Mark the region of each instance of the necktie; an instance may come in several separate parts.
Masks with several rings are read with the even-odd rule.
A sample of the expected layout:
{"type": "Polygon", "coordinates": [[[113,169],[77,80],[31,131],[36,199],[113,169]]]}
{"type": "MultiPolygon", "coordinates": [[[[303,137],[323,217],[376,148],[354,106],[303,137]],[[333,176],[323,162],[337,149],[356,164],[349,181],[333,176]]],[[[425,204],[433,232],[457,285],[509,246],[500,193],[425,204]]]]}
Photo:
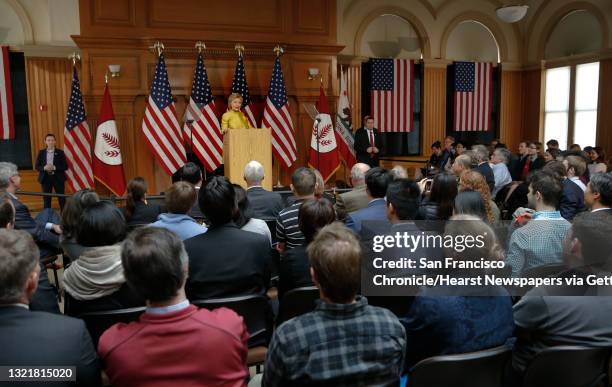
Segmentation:
{"type": "Polygon", "coordinates": [[[525,181],[529,172],[530,162],[531,164],[531,159],[528,157],[524,165],[523,172],[522,170],[521,176],[521,180],[525,181]]]}
{"type": "Polygon", "coordinates": [[[373,130],[369,130],[370,136],[370,143],[371,147],[375,147],[375,143],[374,139],[373,130]]]}

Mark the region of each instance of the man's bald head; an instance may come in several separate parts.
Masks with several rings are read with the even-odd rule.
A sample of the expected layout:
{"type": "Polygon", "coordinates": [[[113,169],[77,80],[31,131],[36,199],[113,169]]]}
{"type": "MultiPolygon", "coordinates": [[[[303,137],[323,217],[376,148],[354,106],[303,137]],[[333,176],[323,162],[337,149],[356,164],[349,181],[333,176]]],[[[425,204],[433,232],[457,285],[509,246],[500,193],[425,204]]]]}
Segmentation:
{"type": "Polygon", "coordinates": [[[365,175],[370,168],[370,166],[364,163],[356,163],[351,170],[351,181],[354,188],[360,186],[365,185],[365,175]]]}

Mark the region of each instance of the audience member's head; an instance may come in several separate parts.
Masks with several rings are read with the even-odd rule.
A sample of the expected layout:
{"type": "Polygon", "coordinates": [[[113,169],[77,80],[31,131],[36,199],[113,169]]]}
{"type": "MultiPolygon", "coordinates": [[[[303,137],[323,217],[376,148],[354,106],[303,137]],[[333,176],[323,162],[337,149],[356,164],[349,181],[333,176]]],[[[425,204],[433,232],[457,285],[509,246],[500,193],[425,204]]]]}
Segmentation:
{"type": "Polygon", "coordinates": [[[257,186],[261,186],[264,178],[265,177],[263,165],[257,161],[253,160],[246,164],[243,174],[244,179],[247,184],[247,187],[257,186]]]}
{"type": "Polygon", "coordinates": [[[21,178],[19,174],[17,166],[15,164],[8,162],[0,162],[0,191],[6,191],[14,194],[20,187],[21,182],[21,178]]]}
{"type": "Polygon", "coordinates": [[[486,220],[491,224],[494,220],[494,216],[491,203],[492,199],[490,189],[483,175],[473,169],[465,172],[460,176],[459,185],[459,189],[461,192],[466,191],[475,191],[479,192],[483,200],[487,215],[486,220]]]}
{"type": "Polygon", "coordinates": [[[563,162],[566,168],[568,177],[579,177],[585,174],[587,168],[585,160],[581,157],[576,155],[568,155],[563,162]]]}
{"type": "Polygon", "coordinates": [[[527,143],[527,155],[529,155],[532,159],[538,156],[538,149],[536,143],[530,141],[528,142],[527,143]]]}
{"type": "Polygon", "coordinates": [[[544,156],[544,152],[545,150],[543,144],[540,142],[534,142],[535,147],[536,145],[537,156],[543,158],[544,156]]]}
{"type": "Polygon", "coordinates": [[[312,241],[317,231],[336,220],[335,212],[333,206],[330,201],[324,198],[316,198],[304,201],[300,206],[298,214],[298,222],[299,228],[308,243],[312,241]]]}
{"type": "Polygon", "coordinates": [[[463,192],[459,192],[455,199],[453,215],[471,215],[476,216],[480,219],[488,222],[488,216],[484,201],[479,191],[464,191],[463,192]]]}
{"type": "Polygon", "coordinates": [[[408,178],[408,174],[405,168],[400,165],[395,165],[389,172],[393,180],[394,179],[404,179],[408,178]]]}
{"type": "Polygon", "coordinates": [[[466,149],[466,147],[464,143],[460,141],[458,141],[453,144],[453,147],[455,151],[455,155],[458,156],[464,153],[466,149]]]}
{"type": "Polygon", "coordinates": [[[317,197],[321,197],[324,193],[325,186],[325,182],[323,177],[319,170],[315,169],[311,169],[315,175],[316,179],[315,190],[314,195],[317,197]]]}
{"type": "Polygon", "coordinates": [[[471,156],[468,154],[464,153],[456,157],[453,163],[451,168],[453,173],[457,176],[460,176],[463,172],[471,169],[472,161],[471,156]]]}
{"type": "Polygon", "coordinates": [[[37,246],[31,236],[24,231],[0,229],[0,305],[6,305],[20,303],[27,304],[36,291],[40,271],[39,260],[39,251],[37,246]]]}
{"type": "Polygon", "coordinates": [[[199,191],[198,203],[201,211],[208,219],[212,226],[219,226],[231,222],[237,209],[235,199],[235,189],[226,177],[220,176],[212,176],[199,191]]]}
{"type": "Polygon", "coordinates": [[[316,176],[312,169],[301,167],[294,171],[291,180],[291,189],[297,197],[308,197],[314,195],[316,186],[316,176]]]}
{"type": "Polygon", "coordinates": [[[165,203],[167,212],[174,214],[186,214],[190,211],[197,199],[197,193],[193,185],[185,181],[179,181],[169,187],[165,194],[165,203]]]}
{"type": "Polygon", "coordinates": [[[483,145],[475,145],[471,147],[474,153],[477,164],[482,164],[480,163],[488,162],[489,158],[489,151],[487,147],[483,145]]]}
{"type": "Polygon", "coordinates": [[[371,198],[381,198],[385,197],[388,185],[391,180],[391,176],[387,170],[377,167],[371,169],[367,172],[365,177],[366,181],[366,185],[368,194],[371,198]]]}
{"type": "Polygon", "coordinates": [[[547,142],[546,143],[547,149],[550,150],[555,149],[559,150],[559,144],[557,140],[553,139],[552,139],[547,142]]]}
{"type": "Polygon", "coordinates": [[[589,153],[592,162],[597,163],[606,163],[606,156],[604,151],[602,147],[598,146],[592,148],[592,149],[589,153]]]}
{"type": "Polygon", "coordinates": [[[447,136],[444,141],[444,147],[447,151],[451,151],[452,150],[452,146],[455,141],[455,138],[452,136],[447,136]]]}
{"type": "Polygon", "coordinates": [[[557,177],[560,181],[563,181],[567,175],[567,171],[566,167],[564,163],[560,161],[551,161],[547,163],[546,163],[542,169],[543,170],[548,172],[552,174],[557,177]]]}
{"type": "Polygon", "coordinates": [[[140,202],[145,201],[146,195],[148,188],[146,181],[141,177],[136,177],[128,181],[127,188],[126,213],[128,220],[132,217],[135,211],[136,203],[140,202]]]}
{"type": "Polygon", "coordinates": [[[113,245],[123,240],[126,235],[126,224],[124,216],[118,208],[110,202],[106,201],[100,201],[92,203],[83,210],[76,228],[76,233],[77,241],[80,245],[88,247],[107,246],[113,245]]]}
{"type": "Polygon", "coordinates": [[[569,152],[580,152],[582,150],[580,145],[578,144],[572,144],[568,149],[569,152]]]}
{"type": "Polygon", "coordinates": [[[436,175],[433,180],[429,196],[429,200],[438,204],[438,216],[441,220],[445,220],[451,217],[452,215],[454,200],[458,192],[456,175],[444,172],[436,175]]]}
{"type": "Polygon", "coordinates": [[[344,304],[353,302],[359,290],[361,277],[360,272],[361,248],[358,240],[354,233],[340,223],[335,222],[322,228],[316,235],[314,239],[308,246],[307,251],[311,268],[311,275],[315,284],[319,287],[322,299],[331,303],[344,304]]]}
{"type": "Polygon", "coordinates": [[[563,187],[561,182],[558,177],[551,173],[546,171],[538,170],[529,175],[528,180],[529,185],[528,202],[529,207],[538,211],[553,211],[558,209],[563,191],[563,187]]]}
{"type": "Polygon", "coordinates": [[[592,175],[586,189],[584,198],[585,200],[585,205],[592,210],[600,208],[608,208],[612,207],[612,172],[607,173],[597,173],[592,175]]]}
{"type": "Polygon", "coordinates": [[[241,228],[249,222],[252,217],[252,212],[250,208],[246,190],[241,186],[237,184],[233,184],[235,192],[235,198],[236,202],[237,210],[234,215],[233,220],[237,227],[241,228]]]}
{"type": "Polygon", "coordinates": [[[76,230],[81,216],[84,209],[99,201],[98,194],[90,189],[84,189],[78,191],[69,197],[62,212],[61,219],[62,234],[66,239],[70,239],[76,237],[76,230]]]}
{"type": "Polygon", "coordinates": [[[125,240],[122,248],[121,259],[125,277],[129,285],[142,297],[151,303],[168,301],[178,296],[184,298],[183,290],[188,272],[188,257],[181,241],[175,234],[163,228],[145,227],[133,231],[125,240]]]}
{"type": "Polygon", "coordinates": [[[507,164],[509,161],[511,154],[511,152],[506,148],[501,148],[501,147],[495,149],[491,157],[491,162],[494,164],[507,164]]]}
{"type": "Polygon", "coordinates": [[[571,228],[566,236],[565,246],[570,254],[578,259],[578,263],[585,265],[602,266],[608,266],[612,259],[612,223],[609,215],[596,212],[584,212],[579,214],[573,219],[571,228]]]}
{"type": "Polygon", "coordinates": [[[440,141],[435,141],[431,146],[432,153],[438,156],[440,156],[442,153],[442,145],[440,141]]]}
{"type": "MultiPolygon", "coordinates": [[[[475,261],[483,258],[489,261],[499,261],[504,260],[504,252],[493,229],[479,217],[474,215],[464,214],[452,216],[445,226],[444,235],[452,236],[455,241],[458,236],[463,239],[472,238],[475,240],[480,239],[484,242],[480,245],[477,244],[460,252],[452,248],[445,249],[447,256],[452,257],[456,260],[465,261],[475,261]]],[[[482,273],[481,269],[476,271],[482,273]]]]}
{"type": "Polygon", "coordinates": [[[518,152],[520,156],[526,156],[528,153],[528,145],[526,141],[521,141],[519,144],[518,148],[518,152]]]}
{"type": "Polygon", "coordinates": [[[353,187],[358,187],[365,186],[365,175],[371,167],[367,164],[363,163],[356,163],[351,170],[351,183],[353,187]]]}
{"type": "Polygon", "coordinates": [[[0,195],[0,229],[13,229],[15,221],[15,210],[14,206],[10,197],[7,193],[1,192],[0,195]]]}
{"type": "Polygon", "coordinates": [[[386,195],[387,211],[387,217],[392,224],[398,223],[402,221],[415,219],[416,215],[418,211],[420,191],[419,187],[414,181],[407,179],[396,179],[389,184],[386,195]]]}
{"type": "Polygon", "coordinates": [[[184,181],[193,185],[194,186],[198,186],[202,181],[202,175],[200,167],[196,164],[192,162],[188,162],[181,168],[180,173],[180,181],[184,181]]]}

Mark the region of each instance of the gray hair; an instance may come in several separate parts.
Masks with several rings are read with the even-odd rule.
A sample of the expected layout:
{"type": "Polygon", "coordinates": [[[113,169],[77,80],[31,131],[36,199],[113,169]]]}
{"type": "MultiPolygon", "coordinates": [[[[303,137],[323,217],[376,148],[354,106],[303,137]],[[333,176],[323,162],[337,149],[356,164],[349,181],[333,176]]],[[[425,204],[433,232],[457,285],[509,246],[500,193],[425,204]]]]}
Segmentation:
{"type": "Polygon", "coordinates": [[[0,162],[0,190],[4,190],[9,187],[10,182],[10,178],[18,174],[18,170],[17,166],[13,163],[7,162],[0,162]]]}
{"type": "Polygon", "coordinates": [[[511,153],[507,148],[499,148],[495,149],[494,153],[498,155],[496,156],[501,159],[504,164],[508,163],[511,153]]]}
{"type": "Polygon", "coordinates": [[[488,161],[489,157],[489,152],[486,146],[482,145],[476,145],[472,146],[472,152],[473,150],[475,156],[475,160],[478,162],[488,161]]]}
{"type": "Polygon", "coordinates": [[[357,163],[352,167],[351,172],[351,179],[355,181],[365,181],[365,176],[366,172],[370,169],[370,166],[364,163],[357,163]]]}
{"type": "Polygon", "coordinates": [[[253,160],[248,163],[245,167],[243,175],[245,180],[248,184],[259,184],[264,178],[264,169],[261,163],[257,161],[253,160]]]}
{"type": "Polygon", "coordinates": [[[395,165],[390,171],[390,173],[394,180],[408,178],[408,174],[405,168],[400,165],[395,165]]]}
{"type": "Polygon", "coordinates": [[[470,155],[466,154],[461,154],[455,158],[455,162],[461,165],[462,165],[465,170],[471,170],[472,158],[470,155]]]}
{"type": "Polygon", "coordinates": [[[12,230],[2,229],[0,232],[0,304],[11,304],[19,302],[23,294],[23,290],[27,279],[30,273],[34,272],[39,260],[39,250],[31,236],[26,232],[19,230],[12,230]]]}

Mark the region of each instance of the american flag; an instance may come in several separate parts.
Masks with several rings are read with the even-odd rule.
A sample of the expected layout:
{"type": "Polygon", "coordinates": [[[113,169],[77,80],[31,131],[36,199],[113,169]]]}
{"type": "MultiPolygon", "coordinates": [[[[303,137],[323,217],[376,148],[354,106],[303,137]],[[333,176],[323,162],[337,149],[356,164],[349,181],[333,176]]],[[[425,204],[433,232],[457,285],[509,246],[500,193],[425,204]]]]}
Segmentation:
{"type": "Polygon", "coordinates": [[[295,133],[289,111],[289,102],[287,98],[284,80],[279,57],[277,56],[274,66],[270,83],[265,109],[263,114],[262,127],[270,127],[272,130],[272,141],[273,151],[278,160],[282,162],[285,167],[289,168],[297,159],[297,151],[295,139],[295,133]]]}
{"type": "Polygon", "coordinates": [[[71,91],[64,131],[64,147],[68,168],[66,172],[67,181],[72,190],[76,191],[87,188],[91,188],[93,184],[91,147],[91,137],[88,125],[86,121],[86,115],[83,103],[76,67],[75,65],[73,72],[71,91]]]}
{"type": "Polygon", "coordinates": [[[414,69],[412,60],[402,59],[372,59],[371,110],[375,125],[381,132],[407,132],[411,131],[413,124],[413,93],[414,69]]]}
{"type": "Polygon", "coordinates": [[[243,58],[241,54],[240,56],[239,54],[236,66],[231,90],[232,93],[238,93],[242,96],[243,100],[242,105],[242,111],[247,117],[252,127],[257,127],[256,123],[250,104],[251,104],[249,91],[246,76],[243,58]]]}
{"type": "Polygon", "coordinates": [[[15,136],[12,97],[10,73],[8,47],[1,47],[0,64],[0,140],[12,140],[15,136]]]}
{"type": "Polygon", "coordinates": [[[454,88],[454,131],[488,131],[491,127],[492,95],[492,70],[493,68],[491,63],[466,62],[456,62],[454,73],[455,77],[454,88]]]}
{"type": "Polygon", "coordinates": [[[181,128],[171,95],[171,91],[165,62],[163,53],[160,55],[145,112],[142,125],[142,130],[149,145],[151,150],[164,170],[170,175],[174,173],[186,163],[186,155],[181,136],[181,128]]]}
{"type": "Polygon", "coordinates": [[[206,70],[202,54],[199,54],[197,60],[190,100],[187,110],[187,114],[188,118],[193,120],[193,124],[185,123],[183,133],[185,143],[190,145],[193,151],[198,157],[209,172],[211,172],[218,168],[223,162],[222,154],[223,152],[223,140],[211,89],[206,70]]]}

